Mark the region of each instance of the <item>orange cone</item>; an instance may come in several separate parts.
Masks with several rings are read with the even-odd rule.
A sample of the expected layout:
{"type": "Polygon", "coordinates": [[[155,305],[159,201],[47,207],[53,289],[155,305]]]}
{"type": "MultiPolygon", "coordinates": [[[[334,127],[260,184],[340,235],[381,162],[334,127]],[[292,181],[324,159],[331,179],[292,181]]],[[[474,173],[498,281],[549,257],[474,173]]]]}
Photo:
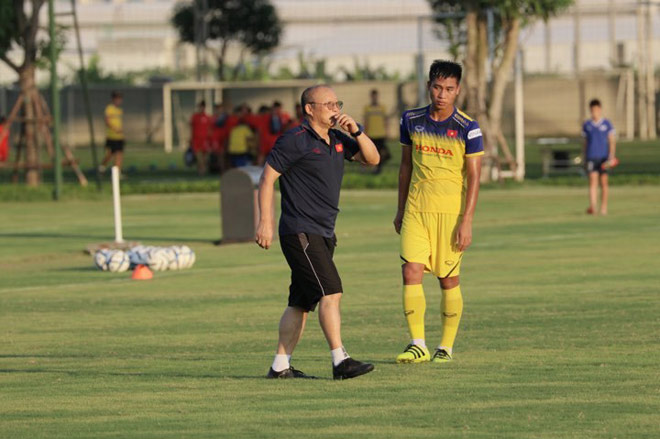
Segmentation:
{"type": "Polygon", "coordinates": [[[134,280],[148,280],[153,278],[153,274],[147,265],[138,264],[133,271],[132,278],[134,280]]]}

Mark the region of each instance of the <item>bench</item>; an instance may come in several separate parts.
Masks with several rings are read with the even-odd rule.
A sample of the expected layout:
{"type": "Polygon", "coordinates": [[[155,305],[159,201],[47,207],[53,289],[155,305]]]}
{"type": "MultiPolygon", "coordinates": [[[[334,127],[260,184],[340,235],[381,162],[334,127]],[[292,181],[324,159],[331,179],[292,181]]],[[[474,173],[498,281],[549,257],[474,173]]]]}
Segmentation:
{"type": "Polygon", "coordinates": [[[546,178],[552,175],[566,175],[570,174],[577,175],[585,175],[581,151],[569,148],[570,139],[565,137],[553,138],[541,138],[537,139],[537,143],[542,147],[541,151],[542,165],[542,177],[546,178]]]}

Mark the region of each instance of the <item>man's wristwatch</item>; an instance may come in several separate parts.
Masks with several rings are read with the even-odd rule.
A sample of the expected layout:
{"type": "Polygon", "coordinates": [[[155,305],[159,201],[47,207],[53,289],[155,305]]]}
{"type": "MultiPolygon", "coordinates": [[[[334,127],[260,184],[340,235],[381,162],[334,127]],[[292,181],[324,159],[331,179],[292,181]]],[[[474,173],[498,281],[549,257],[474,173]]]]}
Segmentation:
{"type": "Polygon", "coordinates": [[[362,134],[363,132],[362,128],[359,124],[358,126],[358,131],[357,131],[354,133],[350,133],[350,134],[352,137],[356,138],[362,134]]]}

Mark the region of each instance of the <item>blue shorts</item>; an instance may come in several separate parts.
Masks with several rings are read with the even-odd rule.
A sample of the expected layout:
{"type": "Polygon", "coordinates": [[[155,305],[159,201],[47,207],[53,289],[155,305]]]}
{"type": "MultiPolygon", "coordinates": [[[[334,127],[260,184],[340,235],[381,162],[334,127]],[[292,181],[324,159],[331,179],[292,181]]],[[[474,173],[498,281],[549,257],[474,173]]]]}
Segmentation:
{"type": "Polygon", "coordinates": [[[252,164],[252,159],[251,155],[247,154],[229,154],[229,159],[232,167],[242,167],[247,166],[252,164]]]}

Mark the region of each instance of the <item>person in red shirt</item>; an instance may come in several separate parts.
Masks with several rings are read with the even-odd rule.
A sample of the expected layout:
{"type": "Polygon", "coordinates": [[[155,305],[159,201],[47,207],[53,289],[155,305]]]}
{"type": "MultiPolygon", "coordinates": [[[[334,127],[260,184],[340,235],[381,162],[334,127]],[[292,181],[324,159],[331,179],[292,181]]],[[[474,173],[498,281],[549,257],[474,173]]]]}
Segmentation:
{"type": "Polygon", "coordinates": [[[255,130],[258,136],[258,144],[257,165],[262,167],[265,162],[265,158],[272,147],[271,140],[269,133],[270,115],[271,111],[269,107],[262,105],[259,109],[257,116],[255,130]]]}
{"type": "Polygon", "coordinates": [[[228,119],[230,115],[226,110],[224,104],[214,104],[213,121],[211,130],[210,145],[210,153],[209,158],[210,162],[210,167],[217,170],[217,172],[222,173],[227,168],[226,163],[226,147],[229,134],[229,130],[227,124],[228,119]]]}
{"type": "Polygon", "coordinates": [[[250,128],[256,132],[259,124],[260,114],[254,114],[251,107],[244,103],[242,107],[243,111],[241,113],[242,119],[250,128]]]}
{"type": "Polygon", "coordinates": [[[300,103],[295,104],[295,118],[292,118],[287,125],[285,131],[297,127],[301,125],[304,117],[300,103]]]}
{"type": "Polygon", "coordinates": [[[274,101],[272,106],[271,121],[271,133],[277,137],[287,130],[288,127],[291,122],[291,116],[287,112],[282,109],[282,104],[278,101],[274,101]]]}
{"type": "Polygon", "coordinates": [[[262,117],[267,120],[263,122],[265,125],[265,129],[259,143],[260,148],[257,163],[258,165],[262,165],[278,138],[286,131],[291,128],[291,116],[283,110],[280,101],[274,101],[271,111],[262,117]]]}
{"type": "Polygon", "coordinates": [[[222,103],[218,104],[215,104],[212,119],[211,138],[210,147],[211,151],[222,151],[225,147],[228,134],[227,126],[227,122],[229,115],[222,103]]]}
{"type": "Polygon", "coordinates": [[[191,145],[197,160],[198,173],[202,175],[206,173],[206,161],[209,150],[209,148],[212,120],[210,116],[206,114],[206,104],[204,100],[201,100],[198,106],[198,111],[192,115],[190,123],[191,125],[191,145]]]}
{"type": "Polygon", "coordinates": [[[240,120],[243,116],[244,106],[240,105],[233,109],[233,112],[229,113],[226,120],[225,125],[227,136],[228,139],[232,129],[237,126],[240,120]]]}
{"type": "Polygon", "coordinates": [[[9,126],[4,116],[0,116],[0,162],[4,162],[8,159],[9,151],[9,126]]]}

